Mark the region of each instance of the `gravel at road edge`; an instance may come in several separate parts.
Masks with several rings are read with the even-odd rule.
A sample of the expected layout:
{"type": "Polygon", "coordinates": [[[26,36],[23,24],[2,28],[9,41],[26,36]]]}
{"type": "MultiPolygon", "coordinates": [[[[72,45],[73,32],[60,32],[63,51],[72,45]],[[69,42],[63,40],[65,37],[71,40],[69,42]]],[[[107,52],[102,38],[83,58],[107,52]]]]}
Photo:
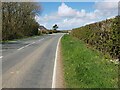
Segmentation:
{"type": "Polygon", "coordinates": [[[56,78],[56,83],[55,88],[65,88],[64,81],[64,73],[63,66],[62,57],[61,52],[62,54],[61,49],[61,41],[59,44],[58,51],[57,64],[56,78]]]}

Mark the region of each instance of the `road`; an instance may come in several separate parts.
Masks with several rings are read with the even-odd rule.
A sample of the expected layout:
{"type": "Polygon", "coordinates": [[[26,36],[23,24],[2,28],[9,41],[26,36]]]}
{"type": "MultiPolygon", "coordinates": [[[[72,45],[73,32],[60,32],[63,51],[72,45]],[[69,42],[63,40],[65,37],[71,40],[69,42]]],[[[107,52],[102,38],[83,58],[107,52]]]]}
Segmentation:
{"type": "Polygon", "coordinates": [[[2,87],[5,88],[51,88],[52,86],[53,73],[54,67],[55,57],[57,45],[59,38],[64,34],[55,34],[51,35],[47,35],[35,37],[25,39],[14,41],[8,43],[4,43],[2,47],[3,48],[2,55],[2,87]]]}

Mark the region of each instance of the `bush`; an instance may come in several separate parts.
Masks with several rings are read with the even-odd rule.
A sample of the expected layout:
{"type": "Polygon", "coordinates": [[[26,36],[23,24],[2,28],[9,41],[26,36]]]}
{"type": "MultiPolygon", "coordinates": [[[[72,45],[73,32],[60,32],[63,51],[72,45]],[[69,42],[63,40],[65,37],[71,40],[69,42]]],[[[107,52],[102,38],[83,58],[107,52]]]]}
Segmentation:
{"type": "Polygon", "coordinates": [[[84,41],[86,43],[94,47],[100,51],[102,51],[104,54],[109,53],[113,59],[114,57],[115,59],[120,58],[120,29],[119,31],[120,25],[120,16],[117,16],[113,19],[111,19],[103,21],[88,25],[78,28],[73,29],[71,33],[72,36],[79,38],[79,39],[84,41]]]}

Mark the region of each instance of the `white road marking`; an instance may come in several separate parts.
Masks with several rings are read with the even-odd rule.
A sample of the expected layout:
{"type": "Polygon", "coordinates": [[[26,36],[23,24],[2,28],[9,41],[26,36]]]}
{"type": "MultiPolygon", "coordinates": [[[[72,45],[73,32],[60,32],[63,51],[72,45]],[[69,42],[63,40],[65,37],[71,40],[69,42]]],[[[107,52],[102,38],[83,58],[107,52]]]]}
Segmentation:
{"type": "Polygon", "coordinates": [[[0,51],[0,52],[5,51],[7,51],[3,49],[1,50],[0,51]]]}
{"type": "Polygon", "coordinates": [[[14,72],[9,72],[12,74],[14,74],[14,72]]]}
{"type": "Polygon", "coordinates": [[[20,50],[26,47],[22,47],[16,50],[20,50]]]}
{"type": "Polygon", "coordinates": [[[31,43],[23,47],[27,47],[35,43],[34,41],[33,43],[31,43]]]}
{"type": "Polygon", "coordinates": [[[40,41],[45,40],[43,39],[45,38],[38,40],[40,41]]]}
{"type": "Polygon", "coordinates": [[[35,43],[34,41],[33,43],[29,44],[31,45],[35,43]]]}
{"type": "Polygon", "coordinates": [[[4,57],[2,56],[0,56],[0,59],[4,57]]]}
{"type": "MultiPolygon", "coordinates": [[[[37,42],[33,42],[29,44],[22,47],[16,50],[20,50],[24,49],[24,48],[36,43],[37,42]]],[[[41,41],[45,38],[38,40],[41,41]]]]}
{"type": "Polygon", "coordinates": [[[56,80],[56,70],[57,64],[58,52],[59,45],[60,41],[63,36],[63,34],[59,39],[57,45],[55,58],[54,67],[53,73],[52,84],[52,88],[55,88],[56,80]]]}
{"type": "Polygon", "coordinates": [[[35,43],[34,41],[33,43],[31,43],[18,49],[19,50],[25,49],[24,48],[29,46],[35,43]]]}

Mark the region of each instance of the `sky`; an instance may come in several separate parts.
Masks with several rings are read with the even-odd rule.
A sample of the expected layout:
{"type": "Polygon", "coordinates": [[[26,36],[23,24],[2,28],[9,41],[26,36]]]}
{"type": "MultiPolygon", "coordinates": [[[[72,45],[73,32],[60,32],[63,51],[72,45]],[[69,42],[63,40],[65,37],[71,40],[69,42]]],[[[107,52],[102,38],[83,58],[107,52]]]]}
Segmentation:
{"type": "MultiPolygon", "coordinates": [[[[44,26],[49,29],[52,29],[52,27],[55,23],[56,24],[59,26],[59,30],[70,30],[74,28],[80,27],[88,24],[93,23],[107,19],[114,17],[118,15],[118,2],[39,2],[40,6],[41,4],[42,10],[41,14],[37,15],[36,16],[35,18],[36,20],[39,24],[44,26]]],[[[115,0],[117,1],[119,0],[115,0]]]]}

